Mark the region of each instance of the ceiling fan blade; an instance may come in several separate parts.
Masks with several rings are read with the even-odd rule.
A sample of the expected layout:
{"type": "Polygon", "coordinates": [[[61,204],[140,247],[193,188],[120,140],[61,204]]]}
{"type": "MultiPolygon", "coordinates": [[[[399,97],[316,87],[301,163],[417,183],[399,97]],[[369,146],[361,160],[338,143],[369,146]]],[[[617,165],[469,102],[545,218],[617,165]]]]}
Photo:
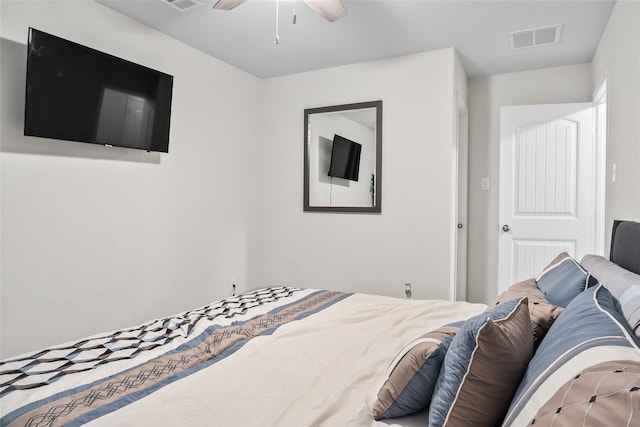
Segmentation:
{"type": "Polygon", "coordinates": [[[233,9],[246,1],[247,0],[218,0],[213,6],[214,9],[226,10],[230,10],[233,9]]]}
{"type": "Polygon", "coordinates": [[[336,21],[342,18],[348,14],[348,12],[341,0],[303,0],[312,10],[326,19],[327,21],[332,22],[336,21]]]}

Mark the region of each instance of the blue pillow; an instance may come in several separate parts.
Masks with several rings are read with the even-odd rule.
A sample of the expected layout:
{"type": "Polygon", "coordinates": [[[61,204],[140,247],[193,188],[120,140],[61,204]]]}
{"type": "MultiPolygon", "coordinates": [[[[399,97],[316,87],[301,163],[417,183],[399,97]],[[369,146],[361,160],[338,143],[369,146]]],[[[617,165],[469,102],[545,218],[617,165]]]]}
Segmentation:
{"type": "Polygon", "coordinates": [[[550,303],[564,308],[580,293],[597,283],[596,279],[588,272],[574,259],[564,252],[556,257],[545,269],[537,279],[537,285],[550,303]]]}
{"type": "Polygon", "coordinates": [[[541,406],[566,382],[573,379],[585,369],[603,362],[631,360],[640,362],[640,350],[624,318],[616,309],[616,303],[610,292],[600,284],[582,293],[568,305],[549,330],[529,364],[521,383],[512,401],[503,425],[528,425],[532,420],[541,406]]]}
{"type": "Polygon", "coordinates": [[[443,363],[433,396],[429,412],[429,427],[439,427],[445,425],[465,425],[492,426],[500,423],[516,390],[533,352],[533,332],[531,323],[527,296],[495,306],[489,311],[469,319],[461,328],[452,341],[443,363]]]}
{"type": "Polygon", "coordinates": [[[387,371],[385,382],[379,391],[373,410],[373,415],[376,420],[405,416],[419,411],[429,404],[447,350],[454,336],[464,322],[458,322],[442,327],[421,336],[404,347],[394,359],[387,371]]]}

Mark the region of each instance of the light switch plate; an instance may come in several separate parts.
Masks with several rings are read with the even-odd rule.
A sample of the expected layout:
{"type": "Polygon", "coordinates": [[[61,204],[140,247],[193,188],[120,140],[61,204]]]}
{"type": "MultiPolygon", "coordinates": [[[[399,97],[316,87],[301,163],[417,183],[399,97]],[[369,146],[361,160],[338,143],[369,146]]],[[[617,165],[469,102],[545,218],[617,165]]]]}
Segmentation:
{"type": "Polygon", "coordinates": [[[617,164],[615,163],[612,164],[611,175],[611,182],[614,183],[616,182],[617,178],[617,164]]]}
{"type": "Polygon", "coordinates": [[[488,191],[486,190],[490,190],[490,178],[488,177],[482,177],[481,180],[481,190],[488,191]]]}

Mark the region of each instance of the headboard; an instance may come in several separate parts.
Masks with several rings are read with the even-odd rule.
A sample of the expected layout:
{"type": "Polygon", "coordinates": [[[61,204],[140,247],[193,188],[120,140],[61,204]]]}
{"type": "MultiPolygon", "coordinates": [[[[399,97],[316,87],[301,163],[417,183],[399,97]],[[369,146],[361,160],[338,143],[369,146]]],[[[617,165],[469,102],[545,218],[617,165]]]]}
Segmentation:
{"type": "Polygon", "coordinates": [[[614,220],[611,241],[610,260],[622,267],[637,274],[640,274],[640,222],[628,221],[614,220]]]}

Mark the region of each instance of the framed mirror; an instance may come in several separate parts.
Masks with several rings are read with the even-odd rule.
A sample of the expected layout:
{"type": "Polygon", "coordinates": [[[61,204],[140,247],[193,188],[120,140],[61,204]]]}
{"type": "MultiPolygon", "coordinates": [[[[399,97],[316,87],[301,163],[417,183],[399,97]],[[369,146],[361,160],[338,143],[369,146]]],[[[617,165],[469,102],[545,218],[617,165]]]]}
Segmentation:
{"type": "Polygon", "coordinates": [[[304,109],[304,211],[381,213],[382,127],[382,100],[308,109],[304,109]]]}

